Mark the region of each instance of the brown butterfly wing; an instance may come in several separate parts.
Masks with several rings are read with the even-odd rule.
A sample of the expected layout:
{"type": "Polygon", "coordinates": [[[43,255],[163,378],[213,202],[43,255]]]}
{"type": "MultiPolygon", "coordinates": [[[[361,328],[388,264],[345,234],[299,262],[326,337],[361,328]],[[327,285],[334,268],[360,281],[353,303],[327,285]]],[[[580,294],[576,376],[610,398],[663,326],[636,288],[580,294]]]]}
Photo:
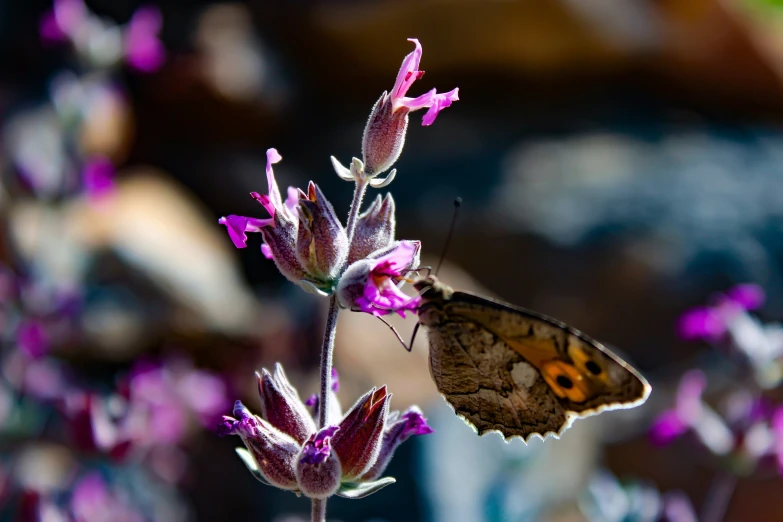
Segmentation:
{"type": "Polygon", "coordinates": [[[627,364],[596,341],[558,321],[528,310],[511,306],[468,293],[455,292],[447,297],[440,293],[422,307],[421,320],[430,329],[431,343],[430,357],[432,374],[439,389],[458,412],[476,426],[480,433],[493,429],[501,432],[505,437],[556,434],[568,427],[572,418],[588,416],[609,409],[626,408],[643,403],[651,389],[642,376],[627,364]],[[466,399],[453,398],[454,381],[464,388],[463,381],[479,380],[483,387],[470,393],[482,393],[483,401],[477,411],[475,401],[467,403],[467,413],[457,410],[457,401],[464,410],[466,399]],[[507,427],[497,419],[514,421],[507,427]],[[460,357],[461,364],[455,364],[453,357],[460,357]],[[466,364],[470,359],[472,367],[466,364]]]}
{"type": "Polygon", "coordinates": [[[495,335],[471,322],[455,320],[427,329],[431,347],[429,360],[431,374],[439,391],[459,415],[477,430],[480,435],[497,430],[507,439],[518,436],[526,440],[534,434],[558,433],[568,422],[566,412],[540,375],[517,353],[495,335]]]}

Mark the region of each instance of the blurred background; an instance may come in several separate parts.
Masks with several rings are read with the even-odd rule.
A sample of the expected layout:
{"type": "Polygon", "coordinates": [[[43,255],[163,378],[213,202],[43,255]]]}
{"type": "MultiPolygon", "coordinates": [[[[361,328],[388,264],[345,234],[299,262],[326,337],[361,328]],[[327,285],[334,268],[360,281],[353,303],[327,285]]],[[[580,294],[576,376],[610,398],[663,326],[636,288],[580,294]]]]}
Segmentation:
{"type": "MultiPolygon", "coordinates": [[[[226,214],[261,215],[249,191],[265,191],[265,150],[275,146],[285,159],[274,168],[281,186],[318,182],[341,216],[347,214],[352,188],[335,176],[328,158],[360,156],[363,124],[380,93],[389,89],[414,36],[423,44],[421,89],[460,87],[460,100],[426,128],[414,114],[392,191],[397,205],[397,237],[423,241],[424,264],[435,264],[445,241],[454,196],[465,202],[440,279],[456,288],[478,291],[561,319],[613,347],[650,379],[654,392],[644,407],[576,422],[561,440],[504,443],[498,435],[479,438],[448,409],[429,378],[425,337],[407,354],[381,323],[361,314],[341,314],[335,359],[344,407],[370,387],[388,383],[395,410],[419,403],[437,432],[402,445],[388,471],[398,483],[364,500],[329,500],[330,521],[653,521],[658,515],[634,508],[658,502],[656,492],[681,491],[699,512],[715,491],[720,467],[686,440],[661,448],[651,445],[646,432],[656,416],[672,405],[680,376],[690,367],[705,367],[711,382],[726,382],[725,362],[705,343],[679,340],[675,326],[681,313],[737,283],[753,282],[767,291],[764,321],[783,316],[783,6],[775,0],[370,0],[207,2],[104,0],[62,1],[57,12],[47,0],[0,1],[0,520],[302,521],[310,511],[307,500],[257,484],[234,453],[239,439],[217,437],[213,427],[237,397],[256,410],[254,371],[281,361],[303,398],[316,391],[318,355],[326,302],[288,283],[259,251],[260,237],[237,251],[216,219],[226,214]],[[591,509],[597,489],[612,509],[591,509]]],[[[737,478],[725,521],[783,521],[782,482],[773,466],[737,478]]],[[[395,321],[406,338],[416,320],[395,321]]],[[[775,389],[763,391],[770,402],[779,398],[775,389]]]]}

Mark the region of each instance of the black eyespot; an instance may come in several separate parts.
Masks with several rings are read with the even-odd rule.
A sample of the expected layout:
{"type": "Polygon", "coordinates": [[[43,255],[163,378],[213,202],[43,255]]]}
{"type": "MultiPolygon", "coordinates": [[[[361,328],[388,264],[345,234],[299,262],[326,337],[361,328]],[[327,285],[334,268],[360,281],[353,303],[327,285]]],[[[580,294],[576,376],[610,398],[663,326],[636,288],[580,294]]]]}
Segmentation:
{"type": "Polygon", "coordinates": [[[573,382],[567,377],[562,375],[558,375],[556,379],[557,384],[561,387],[565,389],[571,389],[573,386],[573,382]]]}
{"type": "Polygon", "coordinates": [[[603,372],[601,368],[595,361],[589,360],[585,363],[585,367],[588,371],[594,375],[599,375],[603,372]]]}

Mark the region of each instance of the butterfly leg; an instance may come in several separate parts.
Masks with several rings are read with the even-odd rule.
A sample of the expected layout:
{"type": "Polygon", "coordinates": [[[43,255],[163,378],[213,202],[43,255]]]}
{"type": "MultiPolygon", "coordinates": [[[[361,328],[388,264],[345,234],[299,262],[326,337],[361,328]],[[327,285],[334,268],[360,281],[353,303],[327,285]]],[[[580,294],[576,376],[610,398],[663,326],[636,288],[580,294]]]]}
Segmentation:
{"type": "MultiPolygon", "coordinates": [[[[397,339],[405,349],[410,353],[412,349],[412,344],[406,346],[406,344],[394,326],[387,321],[382,317],[378,316],[374,316],[386,325],[394,334],[397,339]]],[[[356,309],[351,309],[351,311],[359,312],[362,310],[356,309]]]]}
{"type": "Polygon", "coordinates": [[[415,272],[418,276],[420,271],[425,270],[427,271],[427,275],[424,277],[429,277],[432,272],[432,266],[421,266],[414,269],[409,270],[408,272],[409,274],[415,272]]]}
{"type": "Polygon", "coordinates": [[[388,326],[405,349],[410,353],[412,349],[412,344],[406,345],[404,341],[394,326],[392,325],[382,317],[376,316],[379,320],[383,322],[387,326],[388,326]]]}

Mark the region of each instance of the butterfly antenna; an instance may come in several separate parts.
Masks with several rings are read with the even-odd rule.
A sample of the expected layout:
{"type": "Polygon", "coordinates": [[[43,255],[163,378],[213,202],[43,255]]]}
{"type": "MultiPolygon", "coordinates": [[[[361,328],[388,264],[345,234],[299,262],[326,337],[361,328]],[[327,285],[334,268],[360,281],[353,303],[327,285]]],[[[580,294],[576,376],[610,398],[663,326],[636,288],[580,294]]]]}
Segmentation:
{"type": "MultiPolygon", "coordinates": [[[[446,255],[452,239],[457,219],[462,203],[462,199],[458,196],[454,201],[454,210],[450,226],[447,235],[446,241],[439,261],[435,269],[434,274],[437,275],[446,255]]],[[[418,324],[417,327],[414,331],[414,336],[418,328],[418,324]]]]}

